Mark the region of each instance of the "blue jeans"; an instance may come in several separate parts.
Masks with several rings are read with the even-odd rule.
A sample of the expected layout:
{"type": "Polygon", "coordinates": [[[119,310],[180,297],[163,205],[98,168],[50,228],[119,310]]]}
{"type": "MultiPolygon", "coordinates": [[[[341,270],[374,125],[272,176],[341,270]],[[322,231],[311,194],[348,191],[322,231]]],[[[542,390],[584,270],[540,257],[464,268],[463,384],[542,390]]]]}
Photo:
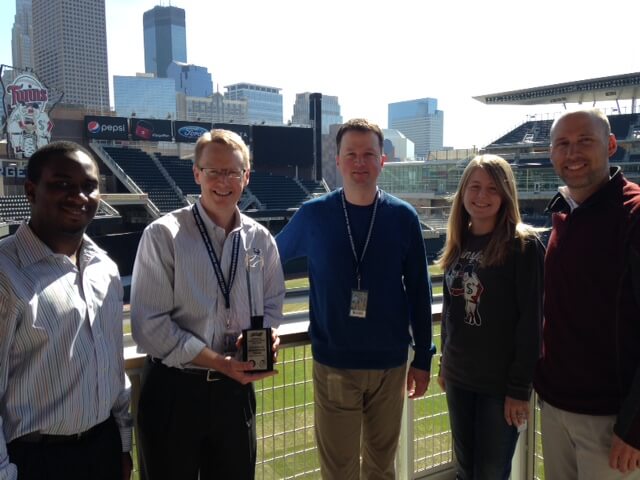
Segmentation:
{"type": "Polygon", "coordinates": [[[508,480],[511,470],[511,463],[518,436],[517,428],[507,424],[504,418],[504,396],[491,395],[478,393],[460,388],[446,382],[445,386],[454,446],[454,450],[457,462],[457,480],[508,480]]]}

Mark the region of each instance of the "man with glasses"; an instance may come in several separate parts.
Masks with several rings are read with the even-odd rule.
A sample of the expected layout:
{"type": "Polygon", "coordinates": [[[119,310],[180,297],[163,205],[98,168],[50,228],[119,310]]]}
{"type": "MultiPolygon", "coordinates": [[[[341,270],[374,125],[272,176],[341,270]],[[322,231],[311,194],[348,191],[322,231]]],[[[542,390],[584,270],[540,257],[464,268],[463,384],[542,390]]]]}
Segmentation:
{"type": "MultiPolygon", "coordinates": [[[[194,178],[201,188],[201,196],[196,204],[171,212],[148,226],[141,239],[134,266],[131,302],[132,332],[140,350],[148,355],[141,390],[138,419],[144,466],[151,479],[210,479],[219,478],[254,479],[256,454],[255,397],[252,383],[276,372],[251,373],[252,363],[239,360],[237,353],[241,331],[251,326],[250,292],[261,301],[265,327],[277,327],[281,319],[284,290],[283,274],[274,240],[268,230],[240,212],[237,205],[250,174],[248,148],[236,133],[215,129],[201,136],[195,147],[194,178]],[[260,265],[259,277],[250,290],[248,269],[247,258],[260,265]],[[256,282],[263,285],[255,296],[256,282]]],[[[272,346],[274,361],[280,339],[273,329],[272,346]]]]}
{"type": "Polygon", "coordinates": [[[308,259],[310,286],[310,335],[314,359],[313,368],[316,430],[322,477],[330,480],[395,479],[394,459],[399,437],[405,390],[412,399],[422,396],[427,389],[432,355],[430,289],[425,250],[417,213],[411,206],[379,189],[376,182],[384,163],[382,130],[365,119],[354,119],[342,125],[337,134],[337,165],[342,175],[344,188],[304,204],[276,238],[283,262],[304,256],[308,259]],[[407,371],[409,344],[414,348],[413,360],[407,371]]]}

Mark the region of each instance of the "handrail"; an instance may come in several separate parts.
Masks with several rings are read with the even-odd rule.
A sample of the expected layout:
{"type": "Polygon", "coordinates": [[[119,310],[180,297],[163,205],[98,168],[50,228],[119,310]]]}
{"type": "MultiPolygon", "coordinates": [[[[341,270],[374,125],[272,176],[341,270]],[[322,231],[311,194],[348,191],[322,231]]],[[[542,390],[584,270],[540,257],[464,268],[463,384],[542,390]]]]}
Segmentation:
{"type": "Polygon", "coordinates": [[[92,141],[89,145],[100,158],[104,162],[131,193],[141,194],[145,194],[137,185],[126,173],[112,158],[104,149],[102,144],[92,141]]]}

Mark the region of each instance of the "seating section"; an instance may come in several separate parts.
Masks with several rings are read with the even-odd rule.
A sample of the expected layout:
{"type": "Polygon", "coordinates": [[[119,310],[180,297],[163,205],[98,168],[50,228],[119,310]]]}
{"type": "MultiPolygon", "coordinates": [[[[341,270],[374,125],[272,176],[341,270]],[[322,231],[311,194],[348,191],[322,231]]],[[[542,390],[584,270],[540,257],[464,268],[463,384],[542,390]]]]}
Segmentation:
{"type": "Polygon", "coordinates": [[[538,121],[528,121],[517,127],[489,145],[491,147],[504,145],[521,144],[548,144],[550,140],[550,129],[552,124],[552,120],[542,120],[538,121]]]}
{"type": "Polygon", "coordinates": [[[157,158],[168,173],[182,191],[184,195],[196,195],[200,194],[200,187],[195,183],[194,178],[191,161],[182,159],[176,156],[171,156],[156,154],[157,158]]]}
{"type": "MultiPolygon", "coordinates": [[[[147,193],[155,205],[164,213],[186,205],[184,199],[179,197],[161,172],[162,168],[181,190],[184,195],[199,195],[200,187],[194,181],[191,162],[178,157],[169,155],[155,154],[160,164],[160,168],[146,152],[132,148],[105,147],[106,151],[138,186],[141,190],[147,193]]],[[[250,182],[245,195],[239,202],[242,203],[247,194],[253,194],[260,202],[262,209],[277,210],[292,208],[297,208],[305,201],[313,198],[314,194],[325,194],[326,190],[321,182],[309,181],[300,181],[310,193],[309,195],[293,178],[260,172],[252,172],[250,182]]]]}
{"type": "Polygon", "coordinates": [[[321,195],[327,193],[323,183],[321,182],[310,180],[300,180],[300,182],[308,192],[312,195],[321,195]]]}
{"type": "Polygon", "coordinates": [[[29,218],[30,216],[30,206],[26,196],[24,195],[13,195],[9,196],[4,196],[0,197],[0,222],[4,222],[11,223],[20,222],[29,218]]]}
{"type": "Polygon", "coordinates": [[[150,199],[163,214],[185,206],[186,202],[175,191],[160,171],[150,156],[145,152],[138,149],[130,148],[105,147],[105,150],[113,159],[138,186],[144,192],[148,194],[150,199]]]}
{"type": "MultiPolygon", "coordinates": [[[[13,223],[22,222],[30,217],[30,205],[25,195],[12,195],[8,196],[0,196],[0,222],[13,223]]],[[[101,202],[96,213],[96,218],[101,217],[111,217],[112,215],[103,207],[103,203],[101,202]]]]}
{"type": "Polygon", "coordinates": [[[304,202],[310,198],[307,194],[292,178],[278,175],[273,175],[261,172],[252,172],[250,183],[247,189],[259,199],[264,209],[276,210],[280,209],[297,208],[304,202]]]}
{"type": "MultiPolygon", "coordinates": [[[[492,143],[488,147],[504,146],[516,144],[550,144],[550,131],[553,121],[551,120],[541,120],[539,121],[528,121],[517,127],[492,143]]],[[[640,115],[636,114],[621,114],[608,116],[612,131],[618,140],[624,140],[629,138],[631,126],[640,125],[640,115]]],[[[624,156],[615,159],[621,162],[624,156]]]]}
{"type": "Polygon", "coordinates": [[[612,115],[608,116],[609,121],[611,126],[611,130],[614,134],[618,140],[623,140],[628,138],[631,126],[640,123],[640,115],[636,114],[623,114],[619,115],[612,115]]]}

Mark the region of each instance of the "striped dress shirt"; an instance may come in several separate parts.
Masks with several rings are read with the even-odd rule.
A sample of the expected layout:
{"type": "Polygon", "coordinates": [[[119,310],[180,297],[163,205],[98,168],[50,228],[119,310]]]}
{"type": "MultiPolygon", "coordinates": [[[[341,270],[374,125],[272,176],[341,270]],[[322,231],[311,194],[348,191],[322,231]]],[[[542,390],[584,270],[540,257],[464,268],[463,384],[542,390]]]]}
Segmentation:
{"type": "Polygon", "coordinates": [[[132,279],[131,308],[132,333],[140,352],[162,359],[164,364],[176,368],[193,367],[190,362],[206,347],[223,354],[224,332],[229,331],[240,333],[242,329],[250,327],[249,295],[247,286],[246,253],[259,249],[263,258],[264,327],[278,327],[282,318],[282,307],[285,289],[282,269],[274,239],[267,229],[236,210],[236,226],[229,235],[210,219],[199,203],[171,212],[149,225],[144,232],[138,248],[132,279]],[[216,254],[220,261],[223,274],[227,281],[232,257],[234,233],[239,232],[240,242],[237,270],[230,294],[230,308],[227,309],[206,247],[193,215],[192,208],[198,208],[216,254]]]}
{"type": "Polygon", "coordinates": [[[20,226],[15,234],[0,241],[0,431],[0,479],[14,479],[17,471],[7,455],[6,443],[31,432],[65,435],[83,432],[104,421],[112,414],[120,429],[123,451],[131,449],[131,418],[129,414],[129,392],[125,387],[122,322],[122,288],[116,264],[85,235],[78,257],[79,270],[67,255],[53,253],[25,223],[20,226]]]}

